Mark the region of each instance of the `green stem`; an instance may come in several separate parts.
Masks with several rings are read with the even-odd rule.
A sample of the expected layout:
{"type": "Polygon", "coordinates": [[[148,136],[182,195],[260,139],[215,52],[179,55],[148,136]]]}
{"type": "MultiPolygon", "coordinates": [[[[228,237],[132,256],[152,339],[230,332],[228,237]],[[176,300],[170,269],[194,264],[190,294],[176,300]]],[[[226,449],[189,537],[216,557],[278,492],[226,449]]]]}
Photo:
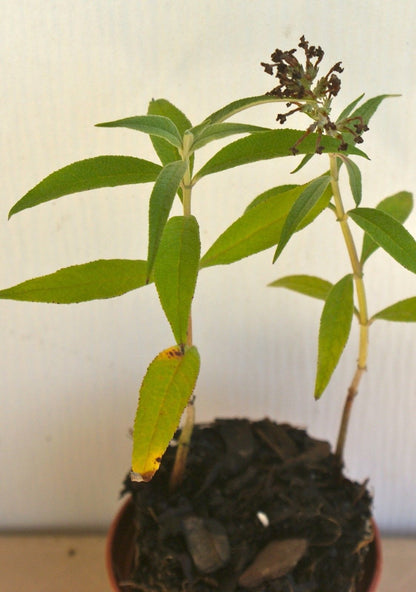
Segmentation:
{"type": "Polygon", "coordinates": [[[183,212],[184,216],[191,216],[191,206],[192,184],[191,177],[189,167],[189,162],[188,164],[188,168],[184,176],[182,184],[182,192],[183,212]]]}
{"type": "MultiPolygon", "coordinates": [[[[173,468],[171,473],[169,486],[171,491],[175,491],[179,487],[183,480],[190,443],[195,420],[194,397],[191,397],[185,410],[184,422],[179,439],[173,468]]],[[[189,158],[185,156],[188,166],[181,185],[182,191],[183,214],[186,216],[191,216],[191,205],[192,187],[189,158]]],[[[187,342],[186,344],[188,347],[192,346],[192,316],[190,312],[188,321],[187,342]]]]}
{"type": "Polygon", "coordinates": [[[330,154],[330,166],[331,182],[337,219],[340,224],[346,246],[352,267],[355,286],[357,297],[360,329],[359,346],[359,350],[356,370],[352,381],[349,387],[342,414],[335,453],[341,463],[343,462],[343,458],[346,438],[353,402],[358,392],[359,383],[366,369],[368,350],[368,333],[369,323],[365,288],[362,268],[348,222],[348,217],[344,209],[339,186],[337,158],[336,154],[330,154]]]}

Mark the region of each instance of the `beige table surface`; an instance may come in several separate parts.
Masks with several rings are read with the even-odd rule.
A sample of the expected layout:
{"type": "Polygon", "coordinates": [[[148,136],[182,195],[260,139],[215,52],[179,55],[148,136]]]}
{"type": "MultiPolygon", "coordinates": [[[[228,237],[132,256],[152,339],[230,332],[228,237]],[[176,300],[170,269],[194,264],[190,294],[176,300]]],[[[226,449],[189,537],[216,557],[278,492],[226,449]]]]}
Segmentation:
{"type": "MultiPolygon", "coordinates": [[[[69,536],[33,535],[0,535],[0,592],[110,592],[104,565],[104,553],[105,537],[101,535],[69,536]]],[[[383,538],[384,570],[379,592],[416,592],[416,539],[383,538]]]]}

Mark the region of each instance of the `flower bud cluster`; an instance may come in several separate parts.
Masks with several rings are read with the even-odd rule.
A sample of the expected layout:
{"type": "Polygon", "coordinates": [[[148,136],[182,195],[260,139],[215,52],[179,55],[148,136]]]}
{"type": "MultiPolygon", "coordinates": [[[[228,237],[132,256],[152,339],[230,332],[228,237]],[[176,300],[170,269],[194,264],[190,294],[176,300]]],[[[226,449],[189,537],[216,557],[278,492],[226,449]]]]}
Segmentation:
{"type": "Polygon", "coordinates": [[[303,112],[313,119],[314,123],[308,127],[303,137],[291,148],[294,155],[298,152],[297,147],[307,135],[316,131],[318,135],[315,151],[320,154],[323,150],[320,144],[321,137],[324,133],[340,140],[339,150],[346,150],[348,146],[342,133],[352,134],[355,143],[362,143],[362,133],[369,130],[360,116],[335,122],[330,119],[332,100],[338,93],[341,87],[341,81],[337,74],[343,73],[340,61],[333,65],[325,76],[318,78],[320,64],[324,56],[324,52],[320,46],[312,46],[302,35],[298,46],[305,52],[305,64],[301,63],[295,55],[297,48],[286,51],[276,49],[271,56],[272,63],[261,62],[261,65],[266,73],[274,76],[279,80],[279,84],[266,94],[289,100],[286,106],[294,108],[283,114],[278,114],[276,120],[283,125],[289,116],[297,112],[303,112]]]}

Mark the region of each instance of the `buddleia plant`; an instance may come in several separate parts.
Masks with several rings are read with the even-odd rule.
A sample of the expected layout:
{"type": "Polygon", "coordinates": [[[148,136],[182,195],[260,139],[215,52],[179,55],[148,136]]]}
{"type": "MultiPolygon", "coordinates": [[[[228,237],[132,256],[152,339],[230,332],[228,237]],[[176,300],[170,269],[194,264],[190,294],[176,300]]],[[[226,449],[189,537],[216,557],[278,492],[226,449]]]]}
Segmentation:
{"type": "MultiPolygon", "coordinates": [[[[348,106],[334,123],[331,118],[332,99],[338,94],[340,64],[335,65],[326,76],[318,79],[318,68],[323,56],[321,48],[311,48],[302,37],[301,44],[306,56],[306,66],[301,66],[294,52],[274,52],[271,64],[264,64],[265,71],[279,78],[279,85],[271,93],[239,99],[217,110],[195,126],[177,106],[163,98],[150,101],[147,113],[99,124],[103,128],[125,128],[148,135],[154,149],[153,161],[134,156],[103,155],[75,162],[50,174],[22,197],[10,210],[9,217],[56,199],[95,189],[135,184],[138,199],[148,198],[148,216],[138,222],[139,227],[147,229],[147,252],[137,259],[100,259],[60,269],[45,276],[30,279],[0,291],[0,299],[66,304],[116,297],[152,283],[172,332],[172,342],[154,356],[141,382],[133,433],[132,478],[137,481],[149,481],[158,469],[163,455],[183,416],[182,428],[171,478],[172,490],[182,481],[194,421],[195,389],[201,360],[196,345],[192,303],[197,291],[199,274],[207,267],[229,264],[268,249],[275,248],[275,261],[294,233],[311,223],[326,209],[332,209],[341,227],[352,264],[352,272],[334,285],[324,280],[308,276],[289,276],[273,283],[325,300],[321,326],[316,393],[318,398],[326,386],[348,337],[352,316],[356,313],[361,329],[359,364],[349,400],[353,397],[366,363],[368,327],[375,319],[416,320],[415,299],[402,302],[368,318],[362,272],[363,264],[377,247],[381,246],[404,266],[416,272],[416,244],[401,224],[410,212],[412,196],[403,192],[384,201],[375,209],[361,208],[361,178],[358,166],[350,157],[366,158],[365,153],[357,146],[371,116],[386,95],[374,98],[357,108],[358,99],[348,106]],[[286,157],[291,167],[294,153],[303,155],[302,166],[316,154],[328,155],[330,170],[306,183],[274,187],[251,200],[229,228],[222,232],[206,252],[201,254],[200,233],[206,221],[195,217],[192,207],[195,199],[204,199],[203,178],[232,168],[269,159],[286,157]],[[292,112],[304,113],[314,121],[306,130],[265,127],[230,120],[244,110],[258,108],[267,103],[285,103],[292,111],[277,117],[282,124],[292,112]],[[346,213],[340,195],[338,176],[343,165],[349,175],[355,207],[346,213]],[[361,259],[357,254],[349,228],[350,220],[359,225],[365,234],[361,259]],[[227,142],[210,159],[199,161],[205,147],[219,140],[227,142]],[[172,216],[173,203],[179,203],[181,214],[172,216]],[[357,305],[353,305],[353,283],[356,289],[357,305]],[[147,191],[141,187],[147,184],[152,187],[147,191]]],[[[223,186],[222,193],[226,200],[227,188],[223,186]]]]}

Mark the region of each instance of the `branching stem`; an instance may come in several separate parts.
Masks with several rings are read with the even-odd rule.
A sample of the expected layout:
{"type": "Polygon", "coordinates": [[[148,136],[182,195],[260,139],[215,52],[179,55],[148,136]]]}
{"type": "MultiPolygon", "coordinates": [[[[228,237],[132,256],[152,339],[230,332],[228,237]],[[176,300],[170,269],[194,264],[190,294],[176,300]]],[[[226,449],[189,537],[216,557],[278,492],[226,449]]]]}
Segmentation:
{"type": "Polygon", "coordinates": [[[340,224],[352,268],[357,297],[358,309],[358,318],[360,327],[359,350],[356,370],[345,400],[337,441],[336,449],[335,453],[341,463],[343,462],[344,449],[346,438],[353,402],[357,394],[360,381],[366,369],[368,350],[368,331],[369,325],[365,287],[363,279],[363,275],[362,266],[358,256],[354,241],[348,222],[348,216],[345,212],[339,187],[337,157],[335,154],[330,154],[330,164],[331,186],[333,192],[336,216],[340,224]]]}

